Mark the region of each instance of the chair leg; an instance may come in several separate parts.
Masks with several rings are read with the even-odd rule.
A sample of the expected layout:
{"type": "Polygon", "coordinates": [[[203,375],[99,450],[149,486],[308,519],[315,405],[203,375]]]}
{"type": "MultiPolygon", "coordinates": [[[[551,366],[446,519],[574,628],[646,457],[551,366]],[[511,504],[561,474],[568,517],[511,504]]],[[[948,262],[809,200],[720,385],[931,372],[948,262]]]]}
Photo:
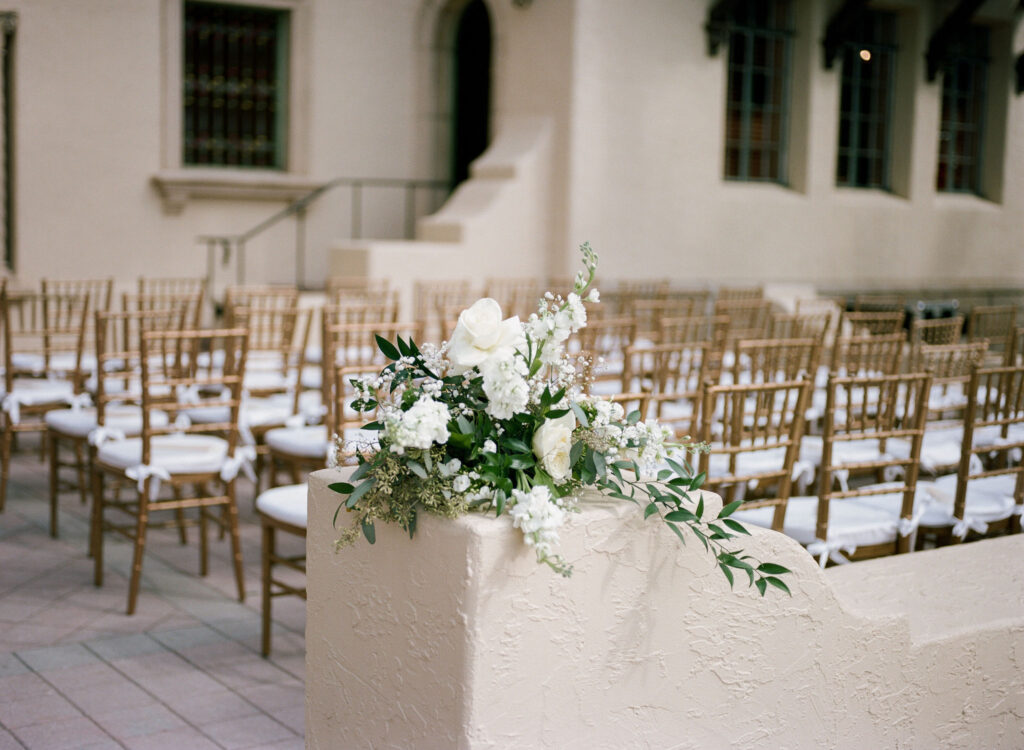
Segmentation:
{"type": "Polygon", "coordinates": [[[87,476],[86,465],[86,453],[83,448],[83,444],[81,440],[76,440],[74,444],[75,452],[76,467],[79,489],[81,505],[86,505],[88,501],[88,497],[86,477],[87,476]]]}
{"type": "Polygon", "coordinates": [[[134,614],[136,606],[140,584],[143,558],[148,520],[149,500],[152,482],[152,478],[148,478],[139,499],[138,513],[131,574],[129,587],[127,613],[129,615],[134,614]]]}
{"type": "Polygon", "coordinates": [[[271,649],[271,577],[272,569],[271,560],[275,552],[275,529],[265,521],[262,525],[262,549],[261,553],[262,599],[261,615],[262,619],[261,644],[261,652],[264,657],[268,657],[271,649]]]}
{"type": "Polygon", "coordinates": [[[233,480],[226,484],[226,494],[228,498],[228,520],[231,539],[232,554],[240,603],[245,601],[245,595],[243,563],[239,531],[239,522],[235,494],[235,481],[233,480]]]}
{"type": "Polygon", "coordinates": [[[0,435],[0,512],[4,511],[9,477],[11,445],[13,438],[12,425],[9,419],[4,418],[4,422],[2,435],[0,435]]]}
{"type": "MultiPolygon", "coordinates": [[[[179,533],[179,540],[181,545],[187,545],[188,541],[187,533],[186,520],[183,508],[175,508],[175,518],[179,533]]],[[[172,484],[172,495],[175,500],[181,500],[181,495],[180,487],[176,484],[172,484]]]]}
{"type": "Polygon", "coordinates": [[[50,515],[50,535],[53,539],[58,537],[58,496],[59,474],[59,441],[55,435],[50,435],[49,440],[49,493],[50,515]]]}
{"type": "Polygon", "coordinates": [[[94,559],[94,585],[98,587],[103,586],[103,545],[104,501],[104,477],[102,472],[97,466],[93,472],[93,504],[91,520],[91,552],[94,559]]]}
{"type": "Polygon", "coordinates": [[[208,514],[206,506],[200,506],[198,510],[199,514],[199,539],[200,561],[200,575],[204,577],[208,575],[208,552],[209,548],[208,537],[208,514]]]}

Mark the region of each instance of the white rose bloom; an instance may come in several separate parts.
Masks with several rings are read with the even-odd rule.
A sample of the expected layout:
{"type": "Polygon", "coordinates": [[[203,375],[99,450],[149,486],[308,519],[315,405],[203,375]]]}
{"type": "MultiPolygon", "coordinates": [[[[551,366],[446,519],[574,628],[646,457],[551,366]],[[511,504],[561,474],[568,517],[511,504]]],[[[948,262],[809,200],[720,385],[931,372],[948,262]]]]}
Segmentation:
{"type": "Polygon", "coordinates": [[[571,411],[561,417],[547,420],[537,429],[533,436],[532,445],[534,453],[540,461],[542,467],[556,484],[561,484],[570,476],[570,456],[572,445],[572,434],[577,422],[574,415],[571,411]]]}
{"type": "Polygon", "coordinates": [[[518,316],[503,320],[501,308],[498,302],[490,298],[482,298],[461,313],[449,344],[448,355],[451,365],[450,372],[458,376],[496,356],[504,356],[508,351],[525,348],[525,339],[518,316]]]}

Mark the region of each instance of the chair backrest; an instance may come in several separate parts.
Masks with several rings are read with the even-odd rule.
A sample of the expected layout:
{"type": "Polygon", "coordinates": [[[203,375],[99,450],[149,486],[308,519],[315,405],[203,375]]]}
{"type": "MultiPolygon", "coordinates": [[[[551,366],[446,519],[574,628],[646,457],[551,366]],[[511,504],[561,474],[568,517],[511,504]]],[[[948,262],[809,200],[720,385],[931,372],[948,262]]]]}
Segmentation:
{"type": "MultiPolygon", "coordinates": [[[[443,320],[442,311],[450,307],[469,306],[477,299],[473,294],[472,286],[469,280],[432,280],[414,282],[413,302],[416,320],[427,321],[435,326],[439,320],[443,320]]],[[[433,331],[428,330],[426,335],[430,335],[436,331],[436,326],[433,331]]]]}
{"type": "Polygon", "coordinates": [[[89,295],[44,295],[40,293],[22,293],[12,294],[4,287],[0,295],[0,308],[3,314],[5,382],[7,392],[11,392],[15,378],[20,376],[37,377],[44,376],[73,381],[75,392],[80,392],[83,381],[81,363],[88,321],[89,295]]]}
{"type": "Polygon", "coordinates": [[[911,345],[942,345],[955,344],[959,342],[964,325],[964,316],[955,316],[948,318],[920,319],[915,321],[911,324],[910,339],[911,345]]]}
{"type": "Polygon", "coordinates": [[[764,290],[762,286],[758,285],[756,286],[725,286],[719,287],[716,297],[716,306],[718,302],[744,301],[761,300],[764,298],[764,290]]]}
{"type": "Polygon", "coordinates": [[[344,298],[340,301],[329,302],[322,310],[322,315],[326,316],[330,324],[345,323],[388,323],[397,322],[399,311],[399,297],[397,292],[383,293],[378,299],[344,298]]]}
{"type": "Polygon", "coordinates": [[[353,276],[335,275],[328,278],[325,284],[325,291],[328,300],[360,299],[371,300],[389,292],[391,283],[385,278],[370,278],[362,276],[353,276]]]}
{"type": "Polygon", "coordinates": [[[631,317],[636,318],[637,328],[636,335],[638,339],[653,342],[659,342],[660,330],[660,321],[664,318],[675,318],[692,316],[694,311],[694,300],[683,297],[671,299],[633,299],[632,304],[632,310],[631,317]]]}
{"type": "Polygon", "coordinates": [[[725,315],[710,316],[702,315],[680,317],[664,317],[659,322],[659,342],[667,344],[700,341],[708,341],[718,346],[724,347],[730,321],[729,317],[725,315]]]}
{"type": "Polygon", "coordinates": [[[825,311],[813,313],[776,313],[772,314],[769,325],[769,339],[817,339],[824,344],[834,333],[836,316],[833,312],[825,311]]]}
{"type": "Polygon", "coordinates": [[[195,330],[199,329],[201,320],[204,298],[204,293],[201,286],[199,291],[178,293],[166,292],[127,294],[122,294],[122,310],[126,312],[134,311],[169,310],[181,313],[184,323],[183,328],[195,330]]]}
{"type": "Polygon", "coordinates": [[[728,347],[733,342],[743,339],[762,339],[768,335],[772,310],[772,301],[765,299],[755,298],[747,299],[719,299],[715,301],[714,311],[715,315],[727,315],[730,319],[728,331],[726,337],[728,347]]]}
{"type": "MultiPolygon", "coordinates": [[[[819,471],[818,512],[815,537],[827,541],[830,505],[833,500],[897,493],[903,494],[899,518],[912,519],[931,377],[928,373],[909,374],[860,377],[843,377],[831,374],[828,381],[825,413],[823,423],[823,453],[819,471]],[[839,473],[874,471],[880,474],[895,468],[902,469],[902,480],[881,485],[856,485],[843,482],[838,489],[835,481],[839,473]],[[879,452],[876,456],[851,463],[838,461],[842,453],[835,447],[843,442],[878,441],[879,452]],[[906,456],[898,457],[885,453],[885,444],[890,439],[907,440],[911,447],[906,456]]],[[[909,538],[898,533],[891,547],[862,551],[873,555],[909,551],[909,538]]]]}
{"type": "Polygon", "coordinates": [[[635,344],[636,334],[636,320],[631,317],[611,317],[590,322],[578,332],[579,354],[587,360],[584,369],[584,376],[587,387],[594,381],[618,381],[622,376],[626,349],[635,344]]]}
{"type": "Polygon", "coordinates": [[[488,278],[485,283],[484,296],[495,299],[499,304],[505,317],[516,315],[523,319],[532,313],[537,312],[538,304],[543,295],[547,291],[543,282],[531,277],[525,278],[488,278]]]}
{"type": "Polygon", "coordinates": [[[697,435],[702,383],[706,382],[711,342],[702,341],[626,348],[622,392],[640,407],[644,416],[657,418],[659,422],[672,428],[678,437],[697,435]]]}
{"type": "Polygon", "coordinates": [[[294,400],[293,411],[297,411],[299,392],[297,387],[305,361],[312,312],[311,308],[269,306],[271,307],[234,307],[231,317],[234,325],[249,332],[245,389],[253,396],[264,396],[276,393],[291,392],[294,400]]]}
{"type": "Polygon", "coordinates": [[[902,332],[906,316],[905,311],[855,311],[843,313],[839,330],[841,336],[890,335],[902,332]]]}
{"type": "Polygon", "coordinates": [[[967,387],[974,369],[984,365],[988,345],[987,340],[968,344],[920,345],[912,349],[907,369],[911,372],[929,372],[933,378],[929,399],[929,411],[927,419],[932,427],[938,422],[950,421],[958,424],[963,420],[967,401],[967,387]]]}
{"type": "Polygon", "coordinates": [[[45,278],[41,280],[41,294],[46,295],[51,295],[72,297],[77,296],[89,296],[89,308],[94,311],[104,311],[109,310],[112,302],[112,293],[114,281],[113,277],[99,279],[77,280],[57,280],[45,278]]]}
{"type": "Polygon", "coordinates": [[[749,489],[756,497],[744,503],[749,508],[768,506],[775,508],[772,529],[782,531],[786,505],[790,496],[793,468],[797,457],[812,383],[806,378],[793,381],[742,385],[708,385],[704,388],[699,439],[710,446],[710,451],[700,455],[699,466],[705,477],[704,487],[720,493],[727,503],[743,497],[749,489]]]}
{"type": "Polygon", "coordinates": [[[137,403],[141,401],[142,356],[140,347],[143,333],[153,331],[167,331],[182,330],[186,324],[186,308],[177,309],[110,312],[99,311],[94,314],[96,337],[96,380],[93,400],[97,409],[97,422],[100,426],[105,424],[107,406],[113,403],[137,403]]]}
{"type": "Polygon", "coordinates": [[[814,377],[817,371],[821,350],[820,340],[809,338],[807,339],[771,339],[738,341],[736,345],[732,371],[732,383],[737,384],[746,382],[755,383],[794,381],[804,376],[814,377]]]}
{"type": "Polygon", "coordinates": [[[235,310],[242,307],[250,310],[293,309],[298,306],[299,291],[294,285],[232,285],[225,289],[224,318],[226,327],[234,327],[235,310]]]}
{"type": "Polygon", "coordinates": [[[964,519],[968,483],[975,479],[1003,475],[1015,476],[1014,501],[1018,511],[1024,504],[1024,463],[1020,459],[1020,454],[1024,449],[1024,365],[975,369],[969,381],[968,398],[954,504],[954,517],[960,520],[964,519]],[[1000,441],[979,441],[980,445],[975,445],[974,434],[983,428],[998,428],[1001,435],[1000,441]],[[986,457],[985,468],[979,460],[972,462],[972,457],[980,454],[986,457]],[[1010,427],[1021,428],[1011,436],[1010,427]]]}
{"type": "Polygon", "coordinates": [[[970,341],[988,340],[990,354],[995,361],[991,364],[1009,364],[1006,359],[1008,351],[1014,346],[1014,334],[1016,329],[1017,309],[1016,305],[1003,305],[1001,306],[975,306],[968,317],[966,337],[970,341]]]}
{"type": "Polygon", "coordinates": [[[142,331],[140,342],[142,373],[142,464],[150,464],[152,452],[152,438],[159,435],[181,432],[200,433],[216,433],[226,438],[230,456],[238,443],[238,418],[247,353],[248,333],[244,328],[197,331],[142,331]],[[228,409],[227,421],[192,425],[175,424],[177,413],[196,408],[228,409]],[[165,426],[155,426],[150,414],[157,408],[168,413],[169,423],[165,426]],[[178,397],[174,400],[168,399],[168,391],[178,397]],[[196,365],[203,360],[207,365],[196,365]]]}
{"type": "Polygon", "coordinates": [[[897,294],[856,294],[854,300],[852,309],[856,312],[904,312],[906,302],[904,296],[897,294]]]}
{"type": "Polygon", "coordinates": [[[139,295],[150,295],[171,296],[205,294],[206,290],[206,280],[201,277],[139,277],[137,289],[139,295]]]}
{"type": "Polygon", "coordinates": [[[833,349],[830,368],[832,372],[844,376],[890,374],[899,374],[904,346],[904,337],[901,332],[888,335],[844,337],[837,340],[833,349]]]}
{"type": "Polygon", "coordinates": [[[322,385],[322,402],[328,410],[326,422],[331,425],[334,418],[332,404],[337,398],[334,380],[339,368],[348,368],[348,373],[378,374],[389,362],[380,351],[376,340],[377,336],[395,344],[397,337],[419,341],[422,335],[422,322],[364,323],[351,324],[330,322],[327,316],[323,316],[321,331],[323,352],[321,365],[322,385]]]}

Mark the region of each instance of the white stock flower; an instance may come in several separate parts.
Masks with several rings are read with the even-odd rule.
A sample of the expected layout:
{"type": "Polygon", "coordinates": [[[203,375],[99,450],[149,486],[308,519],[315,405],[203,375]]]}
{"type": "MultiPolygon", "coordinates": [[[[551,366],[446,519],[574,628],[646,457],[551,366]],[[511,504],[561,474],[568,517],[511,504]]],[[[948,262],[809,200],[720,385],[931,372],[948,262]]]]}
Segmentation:
{"type": "Polygon", "coordinates": [[[503,320],[501,308],[498,302],[490,298],[482,298],[461,313],[449,344],[448,355],[451,365],[450,371],[456,375],[462,374],[474,367],[478,367],[494,357],[505,357],[509,351],[525,348],[525,339],[519,319],[515,316],[503,320]]]}
{"type": "Polygon", "coordinates": [[[513,489],[512,494],[515,503],[510,510],[514,527],[521,529],[526,545],[535,547],[539,556],[546,556],[551,554],[553,546],[559,541],[557,529],[565,522],[566,513],[553,499],[549,489],[542,485],[537,485],[529,493],[513,489]]]}
{"type": "Polygon", "coordinates": [[[390,442],[392,452],[401,455],[407,448],[428,449],[435,442],[443,444],[450,438],[447,426],[451,416],[446,405],[423,394],[417,402],[406,411],[390,410],[384,417],[384,435],[390,442]]]}
{"type": "Polygon", "coordinates": [[[471,482],[470,478],[466,474],[461,474],[454,479],[452,487],[455,492],[462,493],[469,489],[471,482]]]}
{"type": "Polygon", "coordinates": [[[532,442],[532,447],[544,470],[556,484],[561,484],[570,476],[570,456],[572,445],[572,434],[577,421],[571,411],[561,417],[547,420],[535,431],[532,442]]]}
{"type": "Polygon", "coordinates": [[[483,379],[483,389],[488,399],[486,410],[487,414],[496,419],[508,419],[525,410],[529,399],[529,387],[526,377],[528,373],[525,361],[518,355],[510,351],[507,356],[487,358],[480,368],[483,379]]]}

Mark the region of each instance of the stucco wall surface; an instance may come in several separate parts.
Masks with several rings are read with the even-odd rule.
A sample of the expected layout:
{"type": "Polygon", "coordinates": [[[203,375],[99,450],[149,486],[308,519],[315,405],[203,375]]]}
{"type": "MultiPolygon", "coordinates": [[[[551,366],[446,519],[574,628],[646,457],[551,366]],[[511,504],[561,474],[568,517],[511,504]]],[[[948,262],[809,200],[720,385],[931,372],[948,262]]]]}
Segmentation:
{"type": "Polygon", "coordinates": [[[745,546],[747,553],[791,567],[792,598],[775,591],[762,600],[753,589],[732,591],[696,540],[683,548],[667,530],[643,521],[635,507],[592,497],[563,534],[562,553],[576,566],[572,579],[562,579],[538,564],[508,521],[472,516],[452,522],[423,517],[412,542],[398,529],[378,528],[375,547],[364,543],[334,553],[331,521],[339,497],[325,488],[337,475],[327,470],[311,476],[307,632],[307,743],[310,748],[812,748],[1020,748],[1024,743],[1024,536],[821,571],[795,542],[772,532],[755,533],[745,546]]]}

